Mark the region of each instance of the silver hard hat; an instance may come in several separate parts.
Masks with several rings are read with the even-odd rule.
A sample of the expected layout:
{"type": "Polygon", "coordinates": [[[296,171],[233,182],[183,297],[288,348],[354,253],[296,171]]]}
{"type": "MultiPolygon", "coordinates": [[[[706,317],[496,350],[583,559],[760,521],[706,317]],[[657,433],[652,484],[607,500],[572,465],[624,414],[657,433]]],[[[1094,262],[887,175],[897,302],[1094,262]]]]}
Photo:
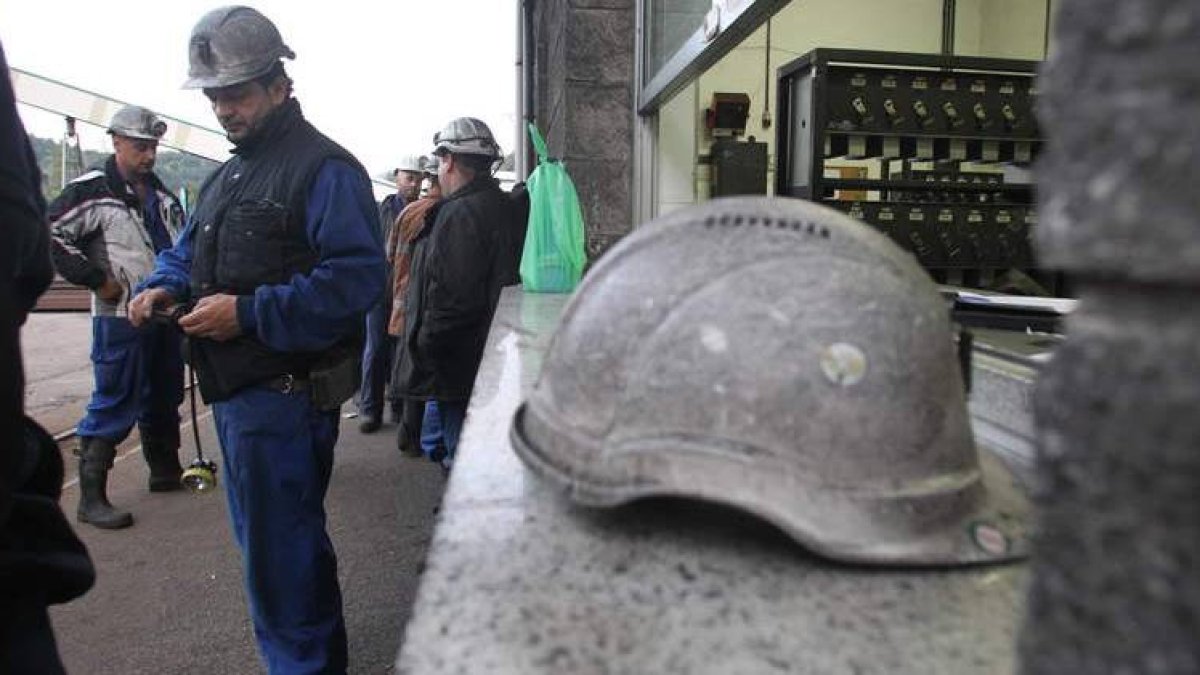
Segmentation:
{"type": "Polygon", "coordinates": [[[510,435],[517,454],[535,471],[582,504],[608,507],[655,494],[694,497],[742,508],[772,522],[810,550],[836,560],[875,564],[952,565],[1008,561],[1026,555],[1028,502],[1010,471],[989,453],[976,451],[945,303],[915,259],[882,234],[832,209],[793,199],[732,198],[678,211],[633,231],[596,263],[565,309],[534,388],[514,417],[510,435]]]}
{"type": "Polygon", "coordinates": [[[497,159],[502,157],[501,150],[490,129],[482,120],[469,117],[462,117],[450,121],[441,131],[434,135],[433,141],[434,147],[433,154],[437,155],[448,154],[464,154],[479,155],[497,159]]]}
{"type": "Polygon", "coordinates": [[[401,171],[420,173],[424,172],[426,160],[425,156],[418,154],[410,154],[408,155],[402,155],[400,161],[394,170],[393,175],[401,171]]]}
{"type": "Polygon", "coordinates": [[[132,105],[126,105],[117,111],[112,118],[106,131],[111,134],[131,138],[149,140],[159,140],[165,133],[168,125],[152,111],[143,107],[132,105]]]}
{"type": "Polygon", "coordinates": [[[438,175],[438,169],[440,165],[440,158],[436,155],[429,155],[425,160],[424,170],[425,174],[436,178],[438,175]]]}
{"type": "Polygon", "coordinates": [[[186,89],[219,88],[248,82],[269,73],[281,58],[294,59],[295,53],[284,44],[277,28],[269,19],[255,9],[244,6],[228,6],[213,10],[204,15],[194,27],[189,42],[189,77],[182,87],[186,89]]]}

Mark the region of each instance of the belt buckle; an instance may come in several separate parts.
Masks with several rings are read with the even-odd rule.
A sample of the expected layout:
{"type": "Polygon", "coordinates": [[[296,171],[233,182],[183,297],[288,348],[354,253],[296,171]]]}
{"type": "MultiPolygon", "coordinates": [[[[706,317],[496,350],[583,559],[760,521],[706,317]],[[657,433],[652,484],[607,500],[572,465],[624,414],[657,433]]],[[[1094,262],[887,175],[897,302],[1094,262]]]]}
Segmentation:
{"type": "Polygon", "coordinates": [[[286,395],[289,395],[295,392],[295,379],[293,375],[289,373],[285,373],[281,378],[281,383],[280,392],[286,395]]]}

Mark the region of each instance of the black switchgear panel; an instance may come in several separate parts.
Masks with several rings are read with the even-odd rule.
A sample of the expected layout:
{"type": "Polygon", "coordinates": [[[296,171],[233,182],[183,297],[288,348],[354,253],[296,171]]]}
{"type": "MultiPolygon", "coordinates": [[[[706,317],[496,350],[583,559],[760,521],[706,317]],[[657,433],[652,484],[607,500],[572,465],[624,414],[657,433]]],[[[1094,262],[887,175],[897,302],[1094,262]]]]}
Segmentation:
{"type": "Polygon", "coordinates": [[[778,69],[776,194],[810,199],[837,208],[877,228],[913,254],[938,281],[979,286],[1008,269],[1039,276],[1030,241],[1037,214],[1028,170],[1043,145],[1034,111],[1037,61],[826,49],[817,49],[778,69]]]}

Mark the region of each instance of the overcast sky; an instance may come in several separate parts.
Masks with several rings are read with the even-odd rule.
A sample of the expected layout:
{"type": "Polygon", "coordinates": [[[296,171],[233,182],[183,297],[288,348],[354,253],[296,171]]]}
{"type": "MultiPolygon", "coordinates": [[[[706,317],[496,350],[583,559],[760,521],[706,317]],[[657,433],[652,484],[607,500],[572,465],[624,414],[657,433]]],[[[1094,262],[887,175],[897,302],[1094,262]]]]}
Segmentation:
{"type": "MultiPolygon", "coordinates": [[[[338,0],[311,3],[292,0],[257,0],[248,2],[273,20],[298,58],[286,63],[305,113],[317,127],[352,151],[374,176],[395,165],[398,154],[430,151],[432,135],[452,117],[468,115],[482,118],[492,129],[506,153],[513,149],[516,112],[516,0],[338,0]]],[[[191,0],[108,0],[100,3],[65,0],[0,0],[0,38],[11,66],[211,128],[219,128],[201,92],[179,89],[187,73],[187,41],[193,26],[204,13],[223,3],[191,0]]],[[[63,136],[63,119],[26,106],[18,106],[29,132],[54,139],[63,136]]],[[[85,149],[110,151],[102,130],[86,128],[80,134],[85,149]]]]}

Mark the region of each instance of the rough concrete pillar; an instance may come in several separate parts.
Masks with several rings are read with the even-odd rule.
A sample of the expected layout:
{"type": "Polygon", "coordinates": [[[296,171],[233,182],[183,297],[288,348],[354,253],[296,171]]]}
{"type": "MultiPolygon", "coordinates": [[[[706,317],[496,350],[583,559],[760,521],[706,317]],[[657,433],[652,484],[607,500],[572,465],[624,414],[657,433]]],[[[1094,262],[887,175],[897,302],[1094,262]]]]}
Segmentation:
{"type": "Polygon", "coordinates": [[[635,0],[538,0],[535,19],[538,123],[547,140],[551,154],[562,159],[577,188],[587,229],[587,252],[592,260],[631,229],[635,26],[635,0]]]}
{"type": "Polygon", "coordinates": [[[1200,3],[1190,0],[1063,0],[1056,25],[1055,47],[1044,71],[1040,114],[1050,143],[1038,169],[1041,200],[1040,250],[1046,263],[1071,272],[1082,302],[1069,324],[1069,338],[1041,377],[1035,401],[1040,447],[1040,476],[1035,496],[1040,508],[1040,533],[1035,546],[1027,617],[1020,639],[1020,659],[1024,673],[1200,673],[1200,3]]]}

